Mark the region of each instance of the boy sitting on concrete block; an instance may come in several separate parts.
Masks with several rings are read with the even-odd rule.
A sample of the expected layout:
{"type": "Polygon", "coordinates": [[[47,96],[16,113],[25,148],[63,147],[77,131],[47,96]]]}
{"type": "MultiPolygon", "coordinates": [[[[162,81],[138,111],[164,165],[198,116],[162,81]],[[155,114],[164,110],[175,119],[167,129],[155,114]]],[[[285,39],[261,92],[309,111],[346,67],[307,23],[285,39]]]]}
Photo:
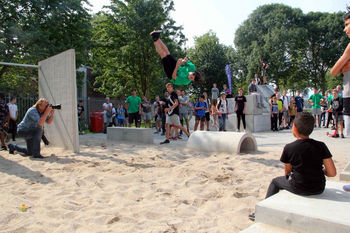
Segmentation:
{"type": "MultiPolygon", "coordinates": [[[[284,148],[280,161],[284,163],[285,167],[285,176],[275,177],[270,184],[265,199],[279,192],[279,190],[284,189],[295,194],[306,196],[321,194],[325,188],[325,175],[329,177],[334,177],[336,174],[336,169],[333,162],[331,153],[325,144],[322,142],[314,140],[309,137],[313,130],[315,121],[312,115],[307,112],[301,112],[296,115],[292,129],[292,133],[297,140],[291,143],[287,144],[284,148]]],[[[255,215],[254,213],[248,216],[253,222],[255,219],[255,215]]]]}

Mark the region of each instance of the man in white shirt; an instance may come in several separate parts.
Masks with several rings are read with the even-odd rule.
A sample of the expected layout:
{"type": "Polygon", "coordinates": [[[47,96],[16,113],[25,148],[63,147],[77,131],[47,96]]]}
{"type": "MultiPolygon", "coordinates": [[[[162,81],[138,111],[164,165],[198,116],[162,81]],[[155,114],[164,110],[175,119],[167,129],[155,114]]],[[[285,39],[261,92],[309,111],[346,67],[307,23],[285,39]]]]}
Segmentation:
{"type": "Polygon", "coordinates": [[[9,126],[10,132],[12,135],[12,140],[15,141],[16,141],[17,127],[17,126],[18,108],[16,104],[16,98],[17,97],[13,96],[8,104],[7,104],[9,108],[10,119],[9,126]]]}

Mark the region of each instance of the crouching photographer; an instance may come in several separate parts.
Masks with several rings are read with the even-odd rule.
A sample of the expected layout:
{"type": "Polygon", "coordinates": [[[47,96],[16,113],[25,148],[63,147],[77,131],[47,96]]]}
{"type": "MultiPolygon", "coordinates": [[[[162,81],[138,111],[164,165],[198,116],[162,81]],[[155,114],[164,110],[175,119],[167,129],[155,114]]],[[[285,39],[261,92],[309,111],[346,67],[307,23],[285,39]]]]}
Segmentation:
{"type": "Polygon", "coordinates": [[[40,143],[43,132],[43,127],[44,123],[50,124],[53,120],[54,113],[54,109],[45,98],[40,98],[32,107],[28,109],[23,119],[18,126],[17,133],[18,131],[18,135],[25,139],[27,147],[23,147],[18,145],[12,144],[8,145],[10,154],[14,154],[14,150],[36,158],[40,158],[40,159],[44,158],[40,153],[40,143]]]}

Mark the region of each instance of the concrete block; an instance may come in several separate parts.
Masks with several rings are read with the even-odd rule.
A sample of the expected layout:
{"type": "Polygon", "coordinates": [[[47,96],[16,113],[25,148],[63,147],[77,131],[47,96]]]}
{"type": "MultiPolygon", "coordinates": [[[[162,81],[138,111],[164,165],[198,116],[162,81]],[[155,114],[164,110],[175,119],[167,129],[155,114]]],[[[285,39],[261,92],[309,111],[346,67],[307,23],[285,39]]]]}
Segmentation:
{"type": "Polygon", "coordinates": [[[260,223],[255,223],[249,227],[239,232],[242,233],[295,233],[278,227],[273,226],[260,223]]]}
{"type": "Polygon", "coordinates": [[[223,152],[236,154],[241,153],[255,152],[257,149],[257,144],[255,139],[253,135],[247,133],[227,132],[221,132],[215,131],[217,132],[207,131],[195,131],[190,137],[187,142],[187,147],[198,151],[211,152],[223,152]]]}
{"type": "Polygon", "coordinates": [[[147,128],[141,128],[121,127],[107,127],[107,139],[111,140],[120,141],[126,141],[134,143],[140,143],[153,144],[153,129],[147,128]]]}
{"type": "Polygon", "coordinates": [[[348,115],[344,115],[344,134],[346,137],[350,137],[350,116],[348,115]]]}
{"type": "Polygon", "coordinates": [[[257,105],[257,96],[255,95],[246,95],[247,102],[246,111],[246,115],[253,115],[262,114],[263,112],[263,108],[258,108],[257,105]]]}
{"type": "Polygon", "coordinates": [[[256,206],[256,223],[262,223],[286,229],[286,230],[298,232],[308,232],[327,233],[331,232],[344,233],[348,233],[350,229],[350,216],[349,212],[350,206],[350,193],[343,191],[342,186],[343,188],[344,183],[327,181],[325,192],[319,195],[305,196],[296,195],[284,190],[273,196],[260,202],[256,206]]]}
{"type": "Polygon", "coordinates": [[[39,79],[39,98],[45,98],[52,104],[62,104],[62,110],[55,110],[54,120],[50,125],[46,124],[44,126],[45,134],[52,145],[72,150],[77,153],[79,149],[78,122],[77,115],[77,97],[75,57],[75,51],[71,49],[42,61],[39,62],[39,67],[38,71],[39,79]]]}
{"type": "Polygon", "coordinates": [[[340,174],[340,180],[349,181],[350,181],[350,162],[349,162],[344,169],[340,174]]]}

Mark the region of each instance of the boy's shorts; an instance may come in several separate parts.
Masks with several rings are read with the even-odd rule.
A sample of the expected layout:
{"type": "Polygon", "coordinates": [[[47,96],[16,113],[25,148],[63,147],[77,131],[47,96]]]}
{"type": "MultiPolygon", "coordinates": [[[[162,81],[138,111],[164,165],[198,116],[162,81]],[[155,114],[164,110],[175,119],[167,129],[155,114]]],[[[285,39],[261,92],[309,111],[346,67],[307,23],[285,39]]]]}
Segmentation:
{"type": "Polygon", "coordinates": [[[164,71],[169,79],[172,79],[172,75],[176,66],[177,61],[176,60],[173,56],[169,55],[168,55],[162,59],[162,63],[164,70],[164,71]]]}
{"type": "Polygon", "coordinates": [[[319,108],[312,108],[312,115],[321,115],[321,109],[319,108]]]}
{"type": "Polygon", "coordinates": [[[124,123],[124,119],[118,119],[118,125],[123,125],[124,123]]]}
{"type": "Polygon", "coordinates": [[[175,124],[173,125],[177,126],[181,125],[179,118],[179,115],[175,114],[174,114],[170,116],[167,113],[166,115],[166,124],[175,124]]]}
{"type": "Polygon", "coordinates": [[[339,123],[344,122],[344,119],[343,114],[339,114],[341,115],[334,115],[335,117],[336,122],[339,123]]]}
{"type": "Polygon", "coordinates": [[[206,118],[205,116],[200,116],[196,115],[195,118],[196,122],[197,121],[205,122],[206,118]]]}
{"type": "Polygon", "coordinates": [[[211,113],[207,112],[205,114],[205,119],[206,121],[210,121],[210,114],[211,113]]]}
{"type": "Polygon", "coordinates": [[[148,113],[144,112],[143,113],[143,119],[146,121],[151,121],[152,119],[151,112],[146,112],[148,113]]]}

